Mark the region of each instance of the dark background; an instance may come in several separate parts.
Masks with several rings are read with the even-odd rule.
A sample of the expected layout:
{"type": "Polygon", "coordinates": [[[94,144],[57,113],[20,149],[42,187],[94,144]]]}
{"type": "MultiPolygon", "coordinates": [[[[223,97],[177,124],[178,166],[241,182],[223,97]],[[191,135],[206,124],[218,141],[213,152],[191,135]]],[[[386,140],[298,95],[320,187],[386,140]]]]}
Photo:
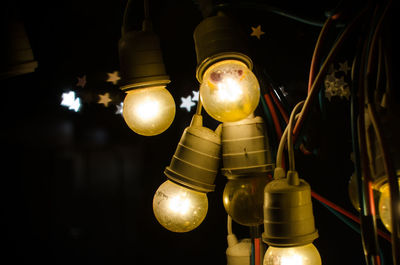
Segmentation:
{"type": "MultiPolygon", "coordinates": [[[[168,231],[158,224],[152,212],[152,197],[158,186],[166,180],[163,171],[170,161],[184,128],[188,125],[193,114],[179,108],[181,98],[189,95],[199,87],[195,78],[196,60],[192,33],[203,17],[195,1],[150,1],[150,13],[155,31],[160,37],[166,69],[172,80],[168,87],[177,105],[176,117],[171,127],[161,135],[150,137],[137,136],[126,125],[120,115],[115,115],[115,106],[123,97],[117,86],[105,81],[108,73],[118,70],[118,41],[121,35],[121,24],[126,1],[72,1],[16,1],[27,31],[35,58],[40,63],[35,72],[1,81],[1,105],[2,128],[0,132],[2,156],[1,171],[1,240],[0,263],[6,264],[225,264],[226,236],[226,214],[222,204],[222,192],[227,179],[221,175],[217,176],[215,192],[209,194],[209,212],[203,223],[192,232],[177,234],[168,231]],[[81,111],[76,113],[60,105],[62,92],[74,90],[85,99],[81,111]],[[114,100],[108,108],[96,103],[97,95],[109,92],[114,100]],[[87,75],[87,85],[83,88],[76,87],[77,77],[87,75]]],[[[232,13],[248,34],[254,61],[267,71],[276,84],[284,86],[289,95],[287,99],[290,106],[305,98],[310,60],[320,28],[306,25],[260,9],[233,9],[232,13]],[[265,33],[260,40],[250,36],[251,28],[260,25],[265,33]]],[[[314,190],[356,214],[348,198],[347,184],[353,169],[350,157],[349,105],[346,99],[335,98],[325,102],[325,115],[314,115],[314,119],[307,124],[311,135],[315,135],[313,145],[318,147],[314,155],[305,156],[298,153],[296,163],[301,176],[306,179],[314,190]]],[[[364,264],[364,259],[360,236],[335,217],[317,202],[313,201],[316,224],[321,237],[314,242],[319,250],[324,264],[364,264]]],[[[321,1],[317,4],[311,1],[299,1],[294,5],[284,1],[270,1],[271,4],[321,21],[325,20],[324,12],[336,6],[337,1],[321,1]]],[[[143,14],[141,1],[136,1],[131,23],[139,29],[143,14]]],[[[336,62],[351,61],[354,47],[349,44],[338,57],[336,62]]],[[[234,224],[234,232],[241,238],[249,236],[248,228],[234,224]]],[[[389,243],[380,240],[388,265],[390,261],[389,243]]],[[[218,124],[205,114],[207,127],[214,129],[218,124]]],[[[336,38],[339,29],[332,29],[332,41],[336,38]]]]}

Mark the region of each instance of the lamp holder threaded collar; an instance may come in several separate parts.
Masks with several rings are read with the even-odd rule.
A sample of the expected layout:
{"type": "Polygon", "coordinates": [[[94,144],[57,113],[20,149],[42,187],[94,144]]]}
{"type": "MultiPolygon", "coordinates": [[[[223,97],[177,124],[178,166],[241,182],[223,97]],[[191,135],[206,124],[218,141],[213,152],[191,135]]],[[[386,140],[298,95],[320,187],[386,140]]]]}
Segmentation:
{"type": "Polygon", "coordinates": [[[149,87],[152,86],[164,86],[170,82],[169,76],[166,73],[158,36],[151,31],[129,31],[122,36],[119,42],[119,51],[120,71],[121,75],[120,86],[121,90],[127,91],[132,89],[149,87]]]}
{"type": "Polygon", "coordinates": [[[239,60],[246,64],[250,70],[252,70],[253,64],[250,58],[245,54],[249,53],[246,41],[248,36],[241,30],[239,25],[232,19],[225,15],[220,14],[215,16],[209,17],[200,22],[196,28],[193,35],[195,46],[198,66],[196,72],[196,76],[200,83],[202,82],[203,75],[208,68],[215,63],[224,60],[239,60]]]}
{"type": "Polygon", "coordinates": [[[291,172],[289,178],[283,178],[275,179],[266,185],[264,192],[264,232],[262,236],[264,242],[271,246],[286,247],[302,245],[312,243],[318,236],[318,232],[315,227],[311,198],[311,189],[308,183],[302,179],[298,179],[297,172],[291,172]]]}

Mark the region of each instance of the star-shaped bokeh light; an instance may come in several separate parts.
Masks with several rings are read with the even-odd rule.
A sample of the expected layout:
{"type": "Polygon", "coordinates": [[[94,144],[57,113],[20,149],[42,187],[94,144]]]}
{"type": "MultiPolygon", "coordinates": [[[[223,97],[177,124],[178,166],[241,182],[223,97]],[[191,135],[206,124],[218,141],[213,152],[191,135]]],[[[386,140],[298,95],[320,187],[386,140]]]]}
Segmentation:
{"type": "Polygon", "coordinates": [[[122,115],[123,113],[123,102],[122,102],[118,105],[116,105],[117,111],[116,109],[115,114],[117,114],[118,116],[118,114],[122,115]]]}
{"type": "Polygon", "coordinates": [[[85,75],[81,77],[77,77],[78,81],[76,85],[78,87],[83,87],[81,88],[85,87],[87,81],[86,80],[86,75],[85,75]]]}
{"type": "Polygon", "coordinates": [[[186,108],[187,111],[190,112],[192,107],[196,105],[196,103],[192,101],[192,98],[189,94],[189,96],[185,98],[183,97],[181,97],[181,103],[180,108],[186,108]]]}
{"type": "Polygon", "coordinates": [[[261,30],[261,25],[256,26],[258,27],[252,27],[251,26],[252,30],[251,36],[254,36],[258,38],[259,39],[262,37],[260,36],[266,33],[261,30]]]}
{"type": "Polygon", "coordinates": [[[81,106],[80,98],[76,96],[74,91],[68,91],[70,92],[63,93],[62,96],[62,100],[61,105],[67,107],[68,107],[69,110],[73,110],[76,112],[78,112],[81,106]]]}
{"type": "Polygon", "coordinates": [[[108,107],[108,104],[113,100],[110,97],[109,93],[107,92],[104,94],[100,94],[98,95],[99,97],[98,103],[101,104],[102,104],[106,107],[108,107]]]}
{"type": "Polygon", "coordinates": [[[199,91],[192,91],[193,94],[192,101],[197,101],[198,103],[199,99],[199,91]]]}
{"type": "Polygon", "coordinates": [[[115,85],[117,84],[118,80],[120,80],[121,79],[119,75],[119,72],[117,71],[112,72],[114,73],[107,73],[108,77],[107,82],[110,82],[114,84],[115,85]]]}

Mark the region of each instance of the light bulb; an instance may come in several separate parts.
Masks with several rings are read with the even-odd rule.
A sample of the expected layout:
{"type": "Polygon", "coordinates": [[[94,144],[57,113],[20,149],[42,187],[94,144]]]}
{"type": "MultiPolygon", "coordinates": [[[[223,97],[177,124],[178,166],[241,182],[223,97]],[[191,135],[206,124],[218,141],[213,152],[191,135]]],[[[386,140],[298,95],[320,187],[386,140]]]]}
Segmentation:
{"type": "Polygon", "coordinates": [[[161,225],[172,232],[187,232],[193,230],[201,224],[207,214],[208,208],[208,201],[206,193],[199,192],[174,183],[174,182],[167,180],[159,187],[154,196],[153,201],[153,210],[156,218],[161,225]]]}
{"type": "Polygon", "coordinates": [[[224,60],[214,64],[207,69],[204,75],[200,88],[200,95],[204,108],[210,116],[219,121],[224,122],[232,122],[241,120],[249,116],[256,108],[258,106],[260,94],[259,84],[257,79],[251,70],[243,63],[237,60],[224,60]]]}
{"type": "Polygon", "coordinates": [[[276,247],[270,246],[267,250],[264,257],[263,265],[321,265],[321,258],[319,253],[316,247],[311,243],[309,244],[291,247],[276,247]]]}
{"type": "Polygon", "coordinates": [[[123,105],[123,116],[126,123],[135,133],[146,136],[150,136],[157,135],[165,131],[172,123],[175,116],[175,102],[172,96],[164,86],[159,86],[155,87],[152,87],[128,90],[123,105]]]}
{"type": "Polygon", "coordinates": [[[234,179],[230,179],[226,184],[223,193],[223,203],[226,211],[232,218],[236,222],[245,226],[255,226],[263,223],[263,206],[264,188],[269,180],[266,176],[258,176],[256,177],[241,177],[234,179]]]}
{"type": "MultiPolygon", "coordinates": [[[[379,201],[379,215],[382,222],[388,231],[392,232],[392,224],[391,207],[390,190],[389,183],[385,183],[380,189],[381,195],[379,201]]],[[[399,208],[399,213],[400,211],[400,201],[396,203],[399,208]]],[[[400,188],[400,179],[398,179],[399,186],[400,188]]]]}

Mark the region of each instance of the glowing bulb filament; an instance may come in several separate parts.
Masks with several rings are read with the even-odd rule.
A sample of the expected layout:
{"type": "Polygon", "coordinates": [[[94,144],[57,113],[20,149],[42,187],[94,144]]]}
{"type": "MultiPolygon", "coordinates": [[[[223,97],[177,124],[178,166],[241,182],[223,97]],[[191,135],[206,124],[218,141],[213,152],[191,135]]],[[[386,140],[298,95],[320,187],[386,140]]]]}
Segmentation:
{"type": "Polygon", "coordinates": [[[190,200],[187,198],[182,197],[184,196],[176,196],[170,199],[169,207],[174,213],[178,213],[182,215],[184,215],[188,212],[191,205],[190,200]]]}
{"type": "Polygon", "coordinates": [[[293,255],[291,256],[287,256],[281,257],[280,264],[283,265],[302,265],[304,264],[301,256],[297,255],[293,255]]]}
{"type": "Polygon", "coordinates": [[[160,112],[160,106],[157,100],[147,99],[142,102],[141,102],[136,106],[135,110],[138,116],[139,117],[144,121],[150,121],[158,116],[160,112]]]}
{"type": "Polygon", "coordinates": [[[243,93],[241,86],[239,85],[237,81],[236,81],[231,78],[226,78],[221,82],[219,82],[217,86],[218,88],[217,93],[218,99],[222,101],[233,102],[239,101],[243,93]]]}

